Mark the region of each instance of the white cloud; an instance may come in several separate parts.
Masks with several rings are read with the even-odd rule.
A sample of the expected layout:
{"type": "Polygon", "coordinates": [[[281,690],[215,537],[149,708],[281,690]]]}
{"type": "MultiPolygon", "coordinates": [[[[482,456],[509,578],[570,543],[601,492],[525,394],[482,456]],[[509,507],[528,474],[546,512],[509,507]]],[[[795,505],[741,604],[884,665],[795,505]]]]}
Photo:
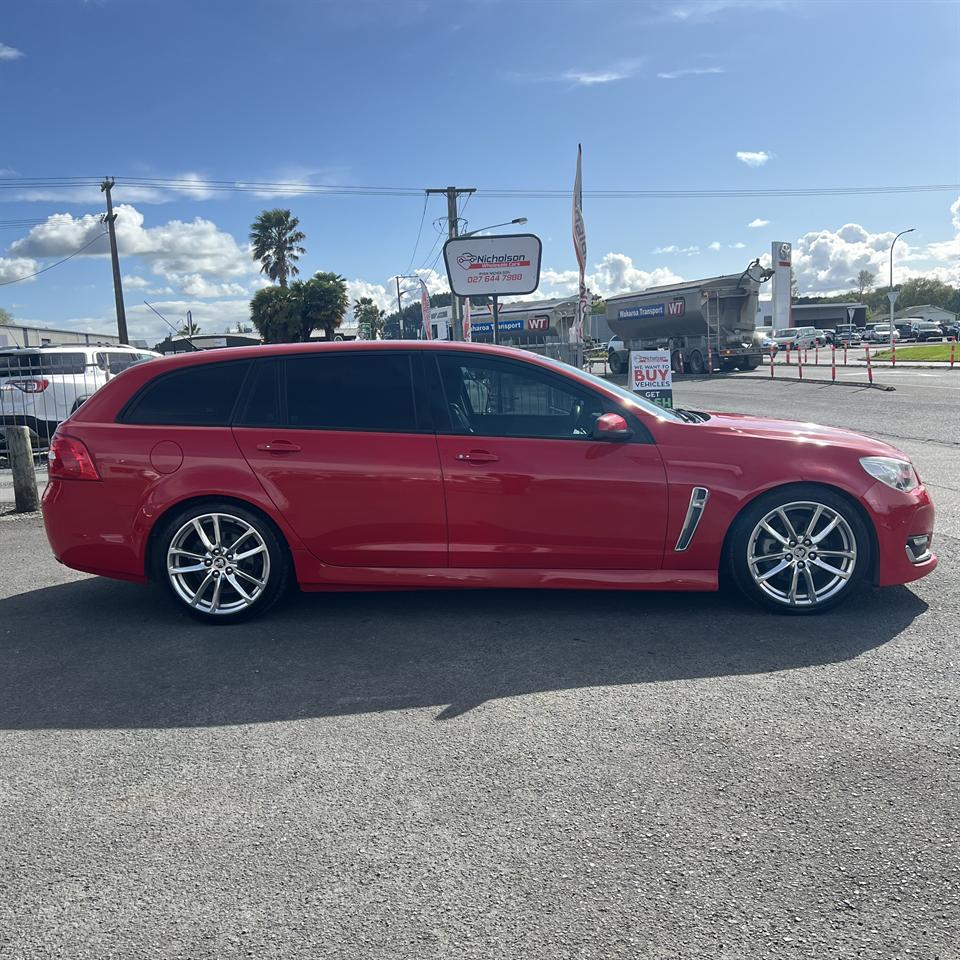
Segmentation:
{"type": "Polygon", "coordinates": [[[728,245],[729,249],[744,249],[746,245],[742,242],[736,242],[736,243],[728,245]]]}
{"type": "Polygon", "coordinates": [[[26,257],[0,257],[0,283],[14,281],[33,273],[40,269],[39,263],[34,259],[26,257]]]}
{"type": "Polygon", "coordinates": [[[747,224],[747,228],[760,228],[768,226],[771,221],[757,217],[752,221],[747,224]]]}
{"type": "Polygon", "coordinates": [[[564,78],[580,85],[588,86],[607,83],[621,80],[629,78],[631,74],[623,71],[587,72],[576,72],[572,71],[564,74],[564,78]]]}
{"type": "Polygon", "coordinates": [[[719,241],[713,241],[708,245],[708,249],[715,252],[719,251],[721,249],[721,245],[719,241]]]}
{"type": "Polygon", "coordinates": [[[699,254],[700,250],[699,246],[694,245],[686,247],[680,247],[676,245],[670,245],[656,248],[651,252],[655,255],[678,255],[693,256],[699,254]]]}
{"type": "Polygon", "coordinates": [[[765,165],[770,160],[771,155],[765,151],[736,151],[736,158],[748,166],[755,168],[765,165]]]}
{"type": "MultiPolygon", "coordinates": [[[[172,220],[154,227],[144,227],[144,215],[132,205],[122,204],[115,208],[117,241],[121,257],[141,257],[152,272],[189,295],[201,297],[234,296],[247,292],[247,287],[235,281],[242,279],[248,282],[258,271],[247,246],[241,247],[230,233],[220,230],[212,221],[198,217],[191,221],[172,220]]],[[[97,213],[74,218],[71,214],[54,214],[10,246],[10,253],[36,258],[67,256],[105,230],[97,213]]],[[[99,245],[78,256],[106,256],[99,245]]]]}
{"type": "MultiPolygon", "coordinates": [[[[835,230],[811,231],[800,237],[793,246],[793,263],[800,289],[804,294],[837,293],[848,291],[858,272],[864,268],[877,275],[879,282],[886,283],[889,272],[889,254],[895,231],[872,233],[860,224],[848,223],[835,230]]],[[[951,240],[923,244],[917,243],[913,236],[903,237],[897,242],[894,264],[894,283],[901,283],[911,278],[920,276],[938,279],[954,284],[960,283],[960,197],[950,206],[951,222],[955,235],[951,240]]]]}
{"type": "Polygon", "coordinates": [[[0,43],[0,61],[5,61],[19,59],[25,55],[20,50],[2,43],[0,43]]]}
{"type": "Polygon", "coordinates": [[[561,82],[572,83],[579,86],[595,86],[627,79],[635,75],[642,64],[642,58],[617,61],[600,70],[571,69],[559,74],[541,75],[513,72],[505,74],[506,79],[523,83],[552,83],[561,82]]]}
{"type": "Polygon", "coordinates": [[[122,276],[122,285],[124,289],[147,289],[152,285],[149,279],[136,275],[122,276]]]}
{"type": "MultiPolygon", "coordinates": [[[[603,296],[643,289],[650,286],[679,282],[682,278],[668,268],[658,267],[651,271],[645,271],[635,267],[630,256],[621,253],[609,252],[601,259],[585,277],[588,287],[603,296]]],[[[568,296],[577,292],[579,281],[578,270],[561,271],[545,269],[541,273],[541,284],[536,296],[540,298],[548,298],[568,296]]]]}
{"type": "Polygon", "coordinates": [[[673,71],[657,73],[657,77],[661,79],[672,80],[688,76],[716,75],[726,73],[725,68],[715,66],[711,67],[698,67],[684,68],[673,71]]]}
{"type": "Polygon", "coordinates": [[[689,2],[665,4],[659,19],[682,24],[697,24],[713,22],[728,11],[744,14],[748,12],[781,10],[791,5],[791,0],[694,0],[693,2],[689,2]]]}

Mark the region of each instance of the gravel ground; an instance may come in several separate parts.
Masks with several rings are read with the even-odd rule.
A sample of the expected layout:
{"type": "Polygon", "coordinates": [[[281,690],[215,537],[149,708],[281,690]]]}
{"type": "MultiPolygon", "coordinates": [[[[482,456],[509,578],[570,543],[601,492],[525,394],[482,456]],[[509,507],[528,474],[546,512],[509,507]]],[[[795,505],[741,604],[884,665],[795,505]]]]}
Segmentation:
{"type": "Polygon", "coordinates": [[[678,384],[678,404],[804,417],[890,436],[915,457],[940,506],[937,574],[911,587],[862,592],[834,614],[812,619],[773,618],[722,595],[464,592],[296,597],[267,620],[211,631],[182,618],[154,590],[74,574],[52,562],[37,520],[0,517],[0,919],[0,956],[19,958],[505,958],[954,958],[960,956],[960,850],[957,842],[960,573],[960,447],[956,393],[901,385],[896,393],[731,380],[678,384]]]}

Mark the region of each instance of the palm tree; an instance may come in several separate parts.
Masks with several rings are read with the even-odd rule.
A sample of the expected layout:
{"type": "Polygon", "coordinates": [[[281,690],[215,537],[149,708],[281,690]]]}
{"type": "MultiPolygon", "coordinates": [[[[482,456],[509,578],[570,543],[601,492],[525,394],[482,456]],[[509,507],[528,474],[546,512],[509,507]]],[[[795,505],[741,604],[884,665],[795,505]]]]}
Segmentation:
{"type": "Polygon", "coordinates": [[[299,219],[292,216],[289,209],[264,210],[251,225],[250,241],[254,259],[259,260],[261,264],[261,272],[267,274],[272,281],[279,282],[280,287],[287,287],[287,277],[299,274],[296,263],[305,250],[302,244],[306,236],[298,229],[299,219]]]}
{"type": "Polygon", "coordinates": [[[354,320],[359,328],[364,324],[368,324],[370,329],[370,339],[376,339],[381,335],[384,325],[386,312],[377,307],[371,297],[362,297],[355,300],[353,307],[354,320]]]}

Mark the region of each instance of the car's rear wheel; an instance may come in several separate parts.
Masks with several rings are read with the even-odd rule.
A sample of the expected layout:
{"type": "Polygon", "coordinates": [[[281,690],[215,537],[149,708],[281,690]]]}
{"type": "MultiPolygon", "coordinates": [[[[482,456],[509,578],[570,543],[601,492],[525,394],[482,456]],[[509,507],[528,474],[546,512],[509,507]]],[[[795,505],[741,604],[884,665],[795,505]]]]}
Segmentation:
{"type": "Polygon", "coordinates": [[[706,372],[706,365],[702,353],[698,350],[693,350],[688,357],[688,365],[691,373],[697,375],[701,375],[706,372]]]}
{"type": "Polygon", "coordinates": [[[154,568],[180,606],[193,616],[210,623],[237,622],[266,611],[281,595],[289,583],[290,567],[288,555],[273,526],[258,513],[235,504],[225,502],[200,504],[181,512],[171,519],[155,543],[154,568]]]}
{"type": "Polygon", "coordinates": [[[791,614],[810,614],[827,610],[843,600],[855,587],[869,568],[871,542],[867,528],[858,511],[842,496],[828,489],[814,485],[797,485],[761,496],[738,517],[730,536],[728,558],[734,581],[745,595],[768,608],[791,614]]]}

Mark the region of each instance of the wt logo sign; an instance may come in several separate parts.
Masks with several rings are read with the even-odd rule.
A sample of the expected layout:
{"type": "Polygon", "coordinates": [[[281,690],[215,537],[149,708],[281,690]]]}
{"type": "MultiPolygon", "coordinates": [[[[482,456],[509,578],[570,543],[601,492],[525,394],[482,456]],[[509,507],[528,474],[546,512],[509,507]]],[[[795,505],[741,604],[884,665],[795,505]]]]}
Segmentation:
{"type": "Polygon", "coordinates": [[[677,299],[666,304],[667,316],[682,316],[685,312],[685,299],[677,299]]]}

